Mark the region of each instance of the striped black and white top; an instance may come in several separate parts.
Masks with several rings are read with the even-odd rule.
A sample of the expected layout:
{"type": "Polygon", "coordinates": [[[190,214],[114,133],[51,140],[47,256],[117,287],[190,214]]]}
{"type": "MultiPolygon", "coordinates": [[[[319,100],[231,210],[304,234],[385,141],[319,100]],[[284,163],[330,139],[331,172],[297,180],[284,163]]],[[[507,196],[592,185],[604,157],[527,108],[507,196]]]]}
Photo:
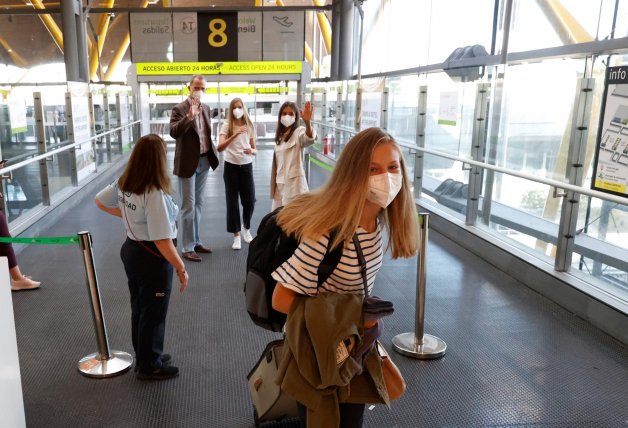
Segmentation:
{"type": "MultiPolygon", "coordinates": [[[[341,258],[336,268],[322,285],[320,290],[317,289],[318,281],[318,268],[326,252],[330,234],[326,234],[316,241],[307,239],[301,242],[293,255],[272,273],[272,277],[289,289],[299,294],[316,295],[319,291],[326,292],[363,294],[363,283],[360,265],[353,241],[345,245],[341,258]]],[[[367,266],[367,277],[368,291],[370,295],[374,284],[376,275],[382,264],[382,258],[383,254],[381,232],[379,228],[371,234],[359,226],[356,231],[367,266]]]]}

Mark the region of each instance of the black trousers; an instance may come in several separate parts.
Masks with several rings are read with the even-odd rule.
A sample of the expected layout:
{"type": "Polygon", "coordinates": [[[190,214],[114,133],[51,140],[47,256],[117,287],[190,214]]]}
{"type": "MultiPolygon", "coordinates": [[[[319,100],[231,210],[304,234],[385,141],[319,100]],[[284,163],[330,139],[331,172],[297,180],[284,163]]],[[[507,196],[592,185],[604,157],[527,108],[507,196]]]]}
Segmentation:
{"type": "MultiPolygon", "coordinates": [[[[339,403],[340,422],[339,427],[342,428],[361,428],[363,424],[363,419],[365,407],[365,404],[347,403],[339,403]]],[[[302,403],[297,402],[298,415],[300,419],[301,427],[306,428],[307,424],[307,409],[302,403]]]]}
{"type": "Polygon", "coordinates": [[[163,351],[166,318],[172,286],[173,266],[164,258],[159,256],[159,251],[153,242],[145,241],[141,243],[127,238],[121,249],[121,255],[128,281],[132,314],[132,341],[139,369],[143,371],[151,371],[162,366],[160,357],[163,351]],[[154,254],[148,251],[144,246],[148,247],[154,254]]]}
{"type": "Polygon", "coordinates": [[[227,211],[227,231],[231,233],[236,233],[240,231],[242,224],[245,229],[249,229],[255,203],[255,187],[253,177],[252,163],[241,165],[233,164],[225,161],[223,177],[225,184],[226,203],[227,211]],[[241,202],[242,208],[242,222],[241,224],[238,202],[241,202]]]}

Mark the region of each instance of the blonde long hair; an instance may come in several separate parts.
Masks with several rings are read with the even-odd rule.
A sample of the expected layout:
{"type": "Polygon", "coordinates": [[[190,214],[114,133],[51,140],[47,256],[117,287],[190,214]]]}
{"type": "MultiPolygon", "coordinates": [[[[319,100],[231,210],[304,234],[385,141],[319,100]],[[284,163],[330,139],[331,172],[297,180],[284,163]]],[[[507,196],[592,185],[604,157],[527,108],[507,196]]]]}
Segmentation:
{"type": "Polygon", "coordinates": [[[251,120],[249,116],[248,111],[245,104],[241,98],[235,97],[237,98],[232,99],[230,103],[227,115],[228,131],[228,137],[232,136],[234,132],[234,118],[232,113],[235,103],[240,102],[242,105],[243,110],[243,114],[242,118],[246,124],[249,136],[254,135],[254,128],[251,120]]]}
{"type": "Polygon", "coordinates": [[[403,176],[402,189],[387,208],[382,210],[379,215],[380,223],[388,229],[388,244],[393,258],[404,257],[411,257],[417,253],[419,244],[417,212],[402,153],[392,136],[379,128],[368,128],[354,136],[345,146],[328,182],[320,188],[300,196],[284,207],[278,216],[278,224],[288,233],[295,234],[299,240],[306,238],[316,239],[334,229],[338,231],[332,246],[348,242],[352,237],[360,221],[369,188],[370,166],[373,151],[378,144],[391,144],[399,153],[400,172],[403,176]]]}

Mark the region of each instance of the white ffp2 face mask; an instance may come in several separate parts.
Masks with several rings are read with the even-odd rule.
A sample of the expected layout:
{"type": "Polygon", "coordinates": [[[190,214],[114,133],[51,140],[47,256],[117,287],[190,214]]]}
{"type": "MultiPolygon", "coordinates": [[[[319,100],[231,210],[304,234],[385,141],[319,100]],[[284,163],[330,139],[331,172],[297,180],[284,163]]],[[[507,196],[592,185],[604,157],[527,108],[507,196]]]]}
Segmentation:
{"type": "Polygon", "coordinates": [[[196,100],[200,100],[202,98],[203,92],[204,91],[194,91],[190,93],[190,97],[196,99],[196,100]]]}
{"type": "Polygon", "coordinates": [[[284,115],[282,115],[280,120],[282,124],[286,127],[288,127],[292,126],[295,122],[295,116],[294,116],[286,114],[284,115]]]}
{"type": "Polygon", "coordinates": [[[235,108],[234,110],[233,108],[233,116],[237,119],[238,119],[242,118],[243,114],[244,114],[243,109],[239,108],[235,108]]]}
{"type": "Polygon", "coordinates": [[[403,181],[402,174],[398,173],[394,174],[390,173],[383,173],[381,174],[369,176],[369,189],[367,197],[368,200],[384,208],[386,208],[395,198],[401,189],[403,181]]]}

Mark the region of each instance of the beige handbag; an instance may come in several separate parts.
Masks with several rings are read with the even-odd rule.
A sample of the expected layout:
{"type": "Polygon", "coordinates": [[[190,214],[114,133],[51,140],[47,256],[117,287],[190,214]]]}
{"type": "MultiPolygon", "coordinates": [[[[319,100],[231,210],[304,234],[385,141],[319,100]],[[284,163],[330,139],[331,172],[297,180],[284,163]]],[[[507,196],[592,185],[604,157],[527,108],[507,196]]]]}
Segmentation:
{"type": "Polygon", "coordinates": [[[390,401],[396,400],[404,394],[406,389],[406,383],[400,371],[390,357],[382,344],[377,340],[377,345],[378,353],[381,359],[382,367],[382,373],[387,390],[390,401]]]}

